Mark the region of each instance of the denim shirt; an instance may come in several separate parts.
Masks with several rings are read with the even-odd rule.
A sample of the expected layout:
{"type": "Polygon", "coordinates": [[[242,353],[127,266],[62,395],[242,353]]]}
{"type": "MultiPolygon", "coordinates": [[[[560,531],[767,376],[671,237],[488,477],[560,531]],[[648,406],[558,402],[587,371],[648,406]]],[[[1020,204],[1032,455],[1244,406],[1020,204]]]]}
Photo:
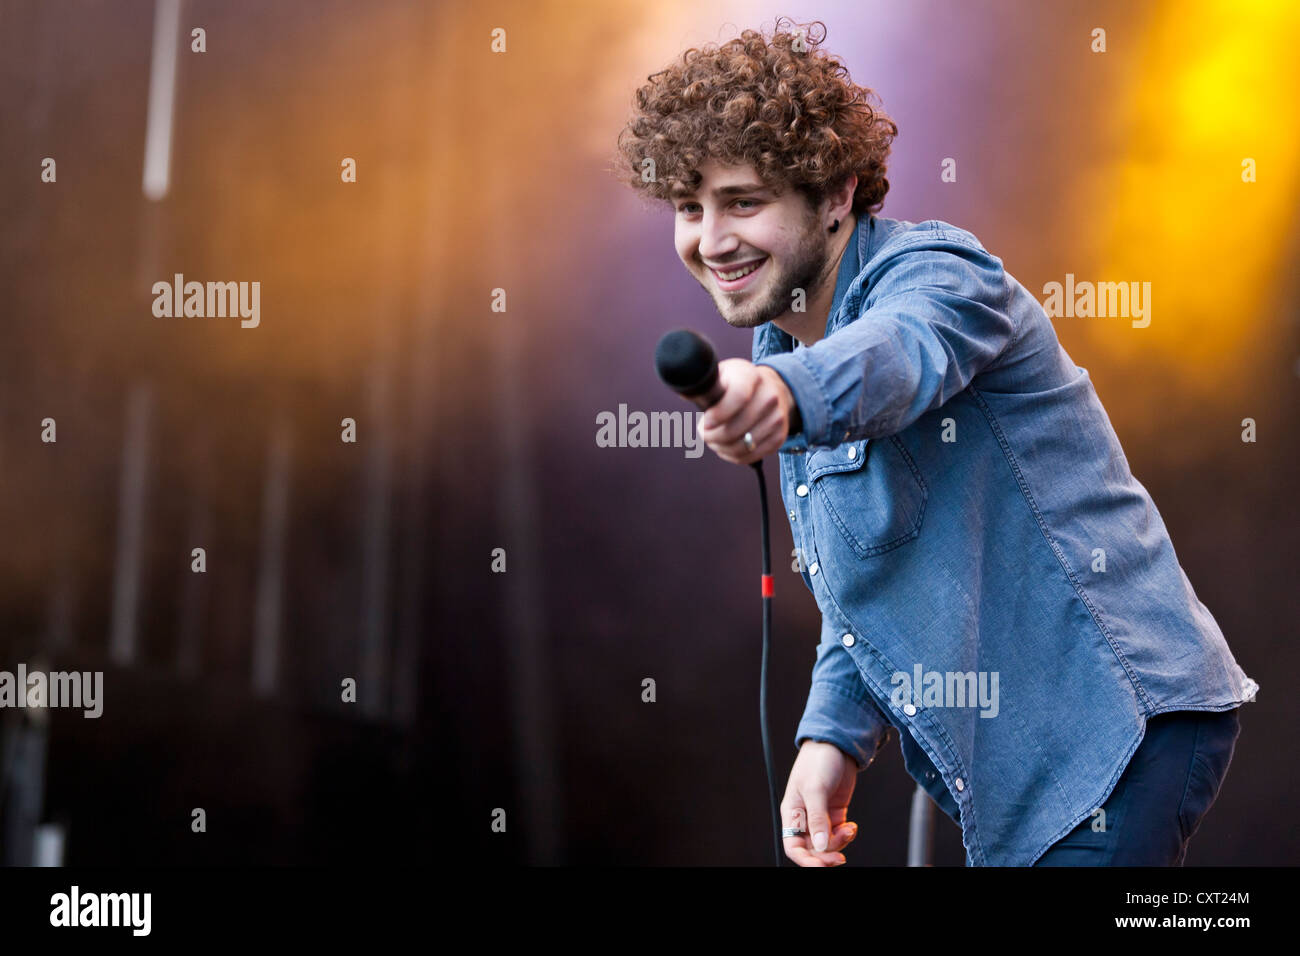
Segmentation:
{"type": "Polygon", "coordinates": [[[752,359],[779,372],[795,399],[803,426],[779,448],[780,486],[805,582],[823,615],[807,704],[794,738],[831,741],[865,769],[896,727],[907,771],[961,827],[967,865],[1029,865],[1105,802],[1144,736],[1147,717],[1173,710],[1223,711],[1254,699],[1259,686],[1237,665],[1213,616],[1194,594],[1153,500],[1133,474],[1087,371],[1069,359],[1041,305],[971,233],[941,221],[910,222],[870,216],[859,219],[843,256],[824,338],[806,348],[770,322],[754,330],[752,359]]]}

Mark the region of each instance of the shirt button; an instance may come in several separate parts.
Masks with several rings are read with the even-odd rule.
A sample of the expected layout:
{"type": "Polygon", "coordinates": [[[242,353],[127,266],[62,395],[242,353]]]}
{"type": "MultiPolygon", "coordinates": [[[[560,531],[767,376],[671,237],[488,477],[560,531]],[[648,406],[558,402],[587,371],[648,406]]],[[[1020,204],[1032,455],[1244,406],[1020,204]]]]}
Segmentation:
{"type": "Polygon", "coordinates": [[[801,497],[807,496],[808,492],[808,487],[804,484],[800,484],[796,490],[796,494],[801,497]]]}
{"type": "Polygon", "coordinates": [[[817,562],[813,562],[809,569],[810,574],[814,575],[818,573],[819,566],[817,562]]]}
{"type": "Polygon", "coordinates": [[[792,510],[789,513],[789,517],[791,521],[797,520],[796,512],[792,510]]]}
{"type": "Polygon", "coordinates": [[[932,781],[936,775],[934,771],[927,771],[926,776],[927,780],[932,781]]]}
{"type": "Polygon", "coordinates": [[[904,706],[903,710],[906,715],[910,717],[915,715],[916,711],[916,707],[909,703],[904,706]]]}
{"type": "Polygon", "coordinates": [[[856,447],[850,447],[848,451],[848,458],[853,461],[856,457],[857,453],[856,447]]]}
{"type": "Polygon", "coordinates": [[[959,777],[955,779],[955,785],[956,789],[960,792],[964,790],[964,784],[962,779],[959,777]]]}
{"type": "Polygon", "coordinates": [[[851,633],[845,633],[842,638],[842,642],[845,647],[849,647],[853,646],[855,639],[851,633]]]}

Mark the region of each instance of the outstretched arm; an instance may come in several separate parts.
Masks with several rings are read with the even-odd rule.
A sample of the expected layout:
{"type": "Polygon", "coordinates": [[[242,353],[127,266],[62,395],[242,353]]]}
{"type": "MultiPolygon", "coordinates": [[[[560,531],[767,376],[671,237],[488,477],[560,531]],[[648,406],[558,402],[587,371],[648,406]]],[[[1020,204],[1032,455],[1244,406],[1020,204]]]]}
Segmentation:
{"type": "Polygon", "coordinates": [[[845,440],[891,436],[962,391],[978,373],[994,364],[1013,342],[1016,330],[1008,310],[1013,287],[999,260],[977,245],[948,233],[932,232],[899,243],[873,263],[861,317],[807,348],[760,358],[756,364],[769,366],[779,373],[796,401],[805,445],[837,445],[845,440]]]}

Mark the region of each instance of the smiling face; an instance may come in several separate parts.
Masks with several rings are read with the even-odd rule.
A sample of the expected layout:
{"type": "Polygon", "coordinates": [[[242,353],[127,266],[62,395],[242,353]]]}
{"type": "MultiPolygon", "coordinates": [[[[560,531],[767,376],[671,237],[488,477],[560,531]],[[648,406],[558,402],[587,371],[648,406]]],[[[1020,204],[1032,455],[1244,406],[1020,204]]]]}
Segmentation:
{"type": "MultiPolygon", "coordinates": [[[[806,316],[815,314],[811,303],[818,302],[840,258],[830,241],[844,235],[829,234],[818,209],[811,209],[803,194],[794,189],[776,190],[763,184],[750,166],[725,165],[711,159],[698,167],[702,180],[693,194],[681,193],[673,199],[675,220],[674,242],[679,258],[712,298],[724,320],[735,328],[753,328],[778,318],[790,319],[792,325],[807,326],[806,316]],[[792,315],[793,291],[803,288],[810,312],[792,315]]],[[[825,323],[825,313],[813,333],[819,338],[825,323]]]]}

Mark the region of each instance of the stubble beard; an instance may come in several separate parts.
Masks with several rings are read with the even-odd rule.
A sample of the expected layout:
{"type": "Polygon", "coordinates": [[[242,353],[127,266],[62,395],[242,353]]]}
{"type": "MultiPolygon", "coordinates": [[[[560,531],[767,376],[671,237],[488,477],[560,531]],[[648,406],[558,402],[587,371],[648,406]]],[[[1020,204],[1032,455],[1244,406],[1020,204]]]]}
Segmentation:
{"type": "MultiPolygon", "coordinates": [[[[766,292],[759,298],[739,304],[710,284],[707,288],[720,314],[729,325],[735,328],[756,328],[790,311],[794,290],[804,289],[805,303],[824,273],[828,258],[828,242],[821,232],[819,223],[815,216],[810,218],[808,226],[802,235],[795,258],[777,269],[775,273],[764,280],[766,292]]],[[[774,261],[768,261],[767,266],[775,266],[774,261]]]]}

